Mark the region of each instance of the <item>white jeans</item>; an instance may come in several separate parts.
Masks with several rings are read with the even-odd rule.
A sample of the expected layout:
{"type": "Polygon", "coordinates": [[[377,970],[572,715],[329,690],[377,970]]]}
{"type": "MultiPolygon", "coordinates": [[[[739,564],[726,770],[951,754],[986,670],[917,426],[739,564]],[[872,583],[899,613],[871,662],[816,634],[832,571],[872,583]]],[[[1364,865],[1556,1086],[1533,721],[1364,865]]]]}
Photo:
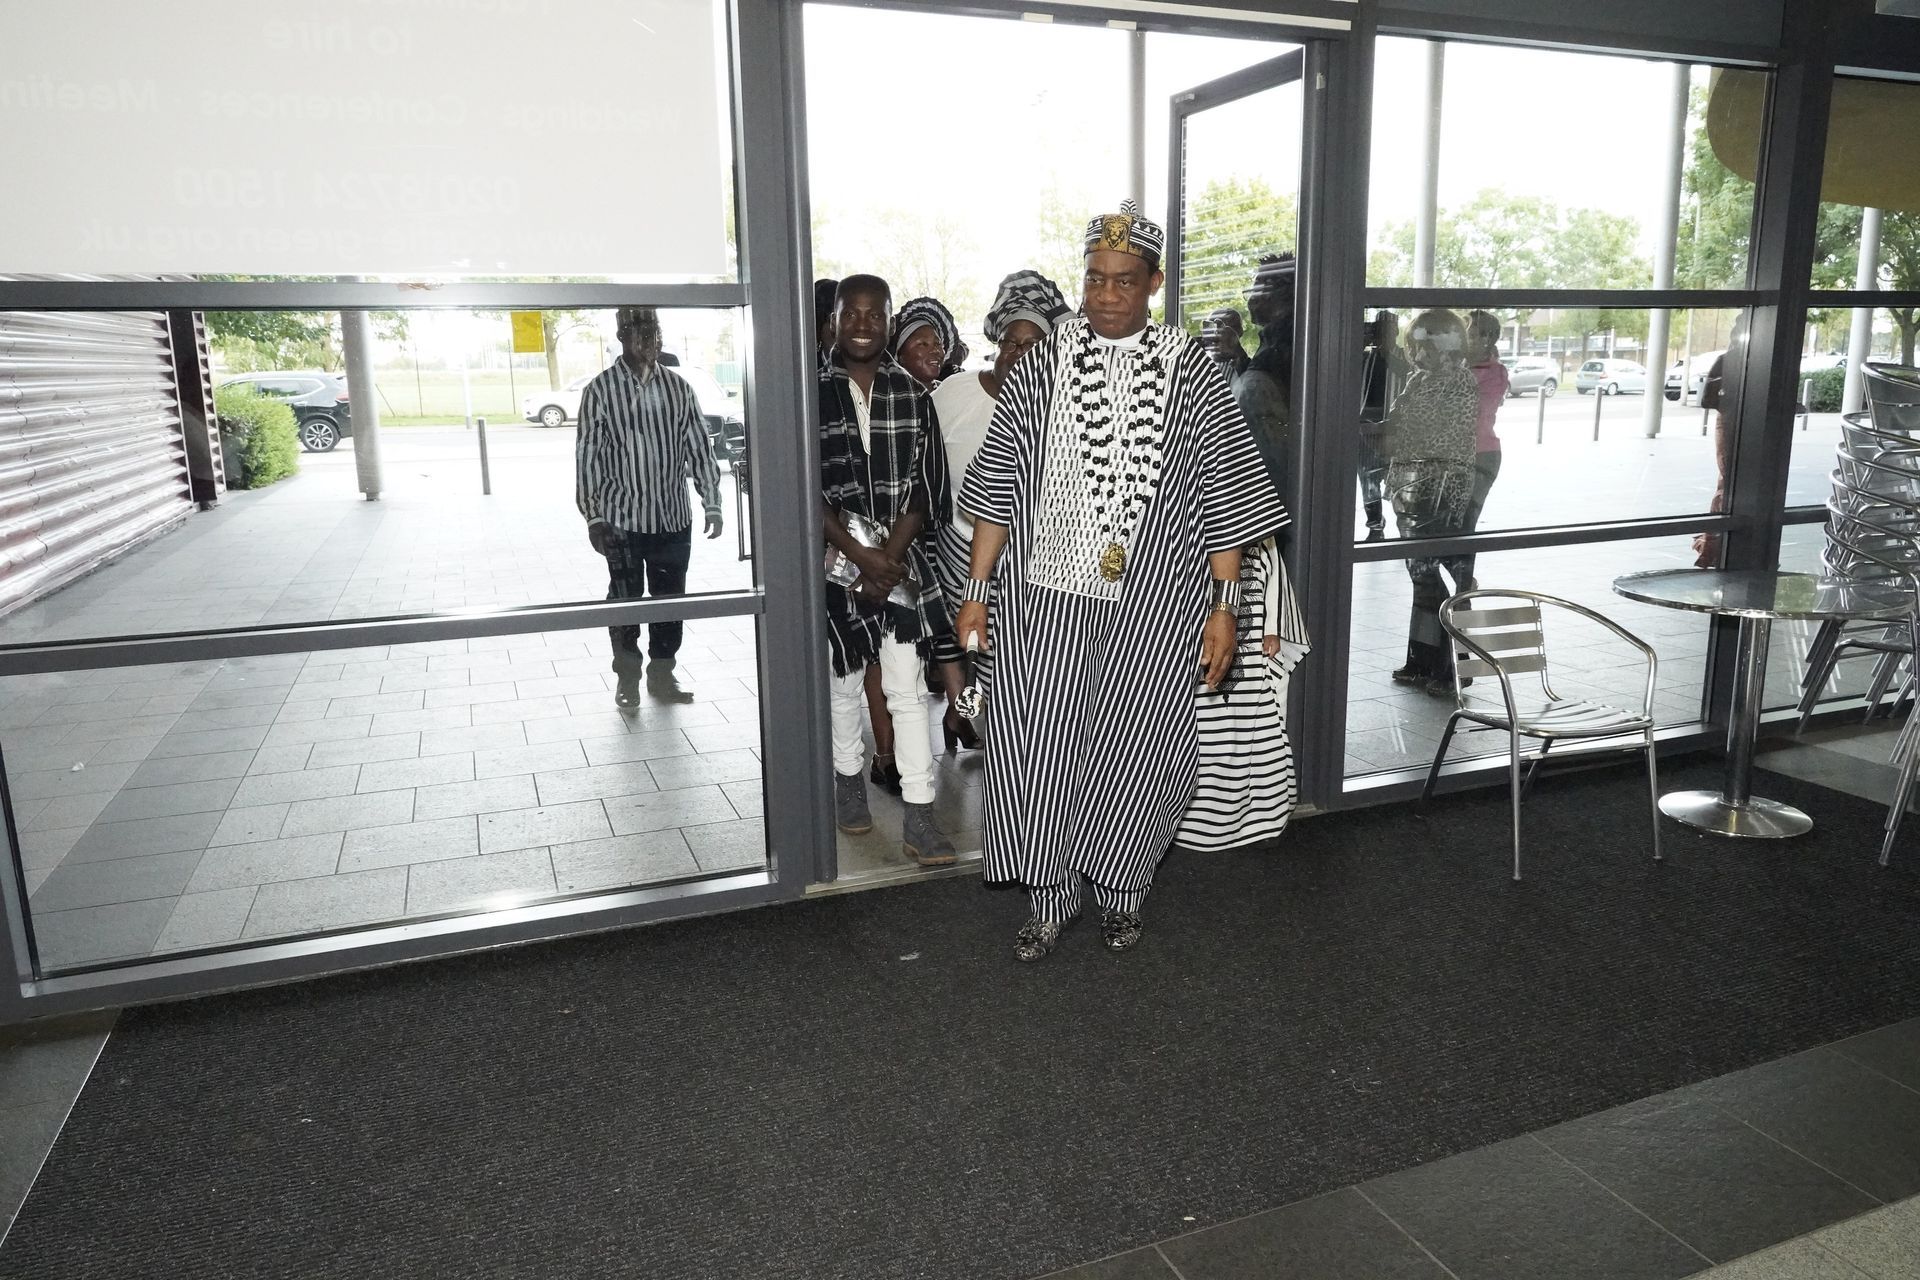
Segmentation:
{"type": "MultiPolygon", "coordinates": [[[[923,663],[913,646],[889,637],[882,641],[880,666],[885,700],[893,721],[895,740],[895,765],[901,774],[902,798],[908,804],[931,804],[934,798],[932,749],[923,663]]],[[[843,776],[856,776],[865,772],[867,756],[863,733],[865,718],[863,670],[841,677],[830,675],[834,769],[843,776]]]]}

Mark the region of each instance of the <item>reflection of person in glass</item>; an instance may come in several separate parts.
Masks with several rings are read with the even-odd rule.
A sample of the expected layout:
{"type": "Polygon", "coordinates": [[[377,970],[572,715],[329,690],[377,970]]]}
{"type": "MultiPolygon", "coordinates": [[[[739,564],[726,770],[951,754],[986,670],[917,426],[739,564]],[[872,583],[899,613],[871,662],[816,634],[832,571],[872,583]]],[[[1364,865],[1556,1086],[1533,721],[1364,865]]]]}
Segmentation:
{"type": "Polygon", "coordinates": [[[824,538],[859,570],[851,586],[827,582],[825,604],[831,662],[830,682],[836,819],[841,830],[857,835],[873,829],[865,781],[866,750],[862,729],[864,671],[875,663],[881,668],[885,700],[898,733],[895,750],[905,808],[902,851],[921,865],[951,865],[956,854],[933,818],[934,776],[923,663],[950,621],[922,531],[945,522],[952,508],[944,452],[928,393],[893,359],[888,346],[893,312],[887,282],[869,274],[842,279],[835,307],[836,342],[831,362],[820,374],[819,399],[824,538]],[[876,546],[857,538],[856,527],[874,530],[876,546]]]}
{"type": "Polygon", "coordinates": [[[1357,473],[1370,541],[1384,539],[1383,490],[1387,465],[1381,451],[1384,423],[1410,370],[1398,342],[1398,318],[1391,312],[1382,310],[1366,328],[1363,353],[1363,405],[1361,414],[1357,473]]]}
{"type": "MultiPolygon", "coordinates": [[[[684,378],[659,365],[662,337],[657,311],[651,307],[625,307],[615,314],[622,356],[582,390],[576,452],[577,502],[595,552],[607,558],[610,600],[683,595],[691,552],[692,518],[687,486],[691,478],[704,504],[706,536],[716,538],[722,531],[719,473],[696,392],[684,378]]],[[[647,675],[650,694],[682,702],[692,696],[678,684],[673,665],[684,633],[680,621],[657,621],[649,624],[647,675]]],[[[618,706],[637,707],[641,660],[638,653],[638,625],[611,627],[618,706]]]]}
{"type": "MultiPolygon", "coordinates": [[[[1413,370],[1386,420],[1383,442],[1388,462],[1386,486],[1402,538],[1431,538],[1461,533],[1473,500],[1476,421],[1479,413],[1479,387],[1466,362],[1466,328],[1458,315],[1441,308],[1419,314],[1409,330],[1408,356],[1413,370]]],[[[1413,590],[1406,665],[1391,674],[1394,682],[1423,686],[1435,693],[1452,691],[1449,646],[1438,620],[1438,609],[1449,594],[1442,575],[1443,567],[1453,576],[1453,592],[1468,589],[1465,557],[1414,557],[1407,562],[1413,590]]]]}
{"type": "MultiPolygon", "coordinates": [[[[1716,465],[1716,487],[1709,505],[1709,512],[1719,513],[1725,510],[1726,485],[1730,469],[1734,429],[1729,417],[1738,413],[1741,381],[1745,364],[1747,333],[1747,313],[1743,311],[1735,318],[1726,351],[1715,359],[1703,379],[1699,402],[1702,409],[1714,411],[1714,449],[1716,465]]],[[[1717,532],[1695,534],[1692,542],[1698,568],[1718,568],[1721,555],[1721,535],[1717,532]]]]}
{"type": "Polygon", "coordinates": [[[1219,365],[1231,384],[1232,380],[1248,367],[1249,359],[1244,347],[1244,322],[1239,312],[1230,306],[1212,310],[1203,320],[1200,337],[1203,344],[1219,365]]]}
{"type": "Polygon", "coordinates": [[[1163,230],[1138,216],[1129,201],[1119,213],[1093,219],[1087,231],[1082,317],[1063,321],[1048,340],[1014,365],[959,500],[976,521],[969,575],[956,632],[963,646],[976,637],[995,659],[991,734],[987,744],[983,879],[1026,888],[1032,915],[1015,936],[1015,959],[1035,962],[1049,954],[1080,909],[1084,879],[1101,907],[1101,942],[1118,952],[1142,937],[1141,908],[1193,789],[1196,766],[1195,682],[1218,687],[1234,660],[1242,547],[1271,535],[1287,519],[1219,368],[1200,343],[1174,328],[1150,323],[1149,304],[1162,283],[1163,230]],[[986,600],[997,586],[990,634],[986,600]]]}
{"type": "Polygon", "coordinates": [[[1245,294],[1250,317],[1259,329],[1259,347],[1233,385],[1236,400],[1247,420],[1277,493],[1290,505],[1296,502],[1292,477],[1295,448],[1290,402],[1293,375],[1296,260],[1291,253],[1264,255],[1257,264],[1255,277],[1245,294]]]}
{"type": "MultiPolygon", "coordinates": [[[[1511,380],[1510,373],[1498,357],[1498,343],[1502,327],[1498,319],[1487,311],[1475,310],[1468,314],[1467,362],[1476,380],[1479,392],[1479,404],[1476,422],[1475,483],[1473,495],[1464,523],[1464,532],[1475,531],[1502,462],[1501,443],[1494,428],[1497,414],[1508,398],[1511,380]]],[[[1474,556],[1463,557],[1465,578],[1470,581],[1474,576],[1474,556]]]]}

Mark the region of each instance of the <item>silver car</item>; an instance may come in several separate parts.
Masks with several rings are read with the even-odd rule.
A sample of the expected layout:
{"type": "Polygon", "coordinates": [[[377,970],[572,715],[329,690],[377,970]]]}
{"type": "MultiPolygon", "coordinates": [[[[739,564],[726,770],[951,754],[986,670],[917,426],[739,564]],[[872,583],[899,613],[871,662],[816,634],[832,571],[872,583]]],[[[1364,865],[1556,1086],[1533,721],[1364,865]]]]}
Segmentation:
{"type": "Polygon", "coordinates": [[[1510,380],[1508,394],[1515,397],[1530,393],[1550,398],[1556,394],[1562,375],[1558,362],[1542,357],[1507,357],[1500,361],[1508,370],[1510,380]]]}
{"type": "Polygon", "coordinates": [[[1596,391],[1604,396],[1646,392],[1647,386],[1647,372],[1644,366],[1635,362],[1612,358],[1587,360],[1576,374],[1576,390],[1583,395],[1596,391]]]}

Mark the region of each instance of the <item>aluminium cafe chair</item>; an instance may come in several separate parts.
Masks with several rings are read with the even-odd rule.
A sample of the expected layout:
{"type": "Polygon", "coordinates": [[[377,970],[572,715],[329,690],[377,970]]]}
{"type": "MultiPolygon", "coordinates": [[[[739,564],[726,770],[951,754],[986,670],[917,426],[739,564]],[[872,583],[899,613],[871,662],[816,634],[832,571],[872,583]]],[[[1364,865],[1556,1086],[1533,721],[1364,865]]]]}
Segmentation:
{"type": "Polygon", "coordinates": [[[1521,880],[1521,804],[1535,773],[1555,742],[1633,735],[1631,749],[1645,751],[1655,860],[1661,859],[1659,793],[1655,753],[1653,700],[1658,660],[1652,647],[1600,613],[1565,600],[1529,591],[1478,588],[1454,595],[1441,606],[1438,620],[1453,642],[1456,708],[1449,718],[1423,788],[1422,802],[1430,797],[1454,733],[1462,720],[1508,734],[1514,881],[1521,880]],[[1639,652],[1645,663],[1645,687],[1638,711],[1589,700],[1559,697],[1551,688],[1544,620],[1555,612],[1574,615],[1605,628],[1639,652]],[[1474,697],[1462,686],[1471,678],[1498,680],[1500,702],[1474,697]],[[1541,749],[1522,782],[1523,738],[1540,741],[1541,749]],[[1516,677],[1537,676],[1537,693],[1529,680],[1516,681],[1516,677]]]}
{"type": "Polygon", "coordinates": [[[1863,366],[1865,388],[1870,415],[1874,425],[1882,431],[1911,433],[1920,432],[1920,368],[1891,362],[1867,361],[1863,366]]]}

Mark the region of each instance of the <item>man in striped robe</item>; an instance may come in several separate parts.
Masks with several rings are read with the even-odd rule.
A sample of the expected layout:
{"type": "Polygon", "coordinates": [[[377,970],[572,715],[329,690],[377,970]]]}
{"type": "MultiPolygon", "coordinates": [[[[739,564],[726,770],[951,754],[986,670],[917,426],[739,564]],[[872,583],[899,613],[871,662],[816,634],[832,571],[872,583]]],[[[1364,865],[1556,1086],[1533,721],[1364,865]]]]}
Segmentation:
{"type": "Polygon", "coordinates": [[[1195,686],[1218,687],[1234,660],[1241,549],[1273,534],[1287,518],[1224,377],[1204,346],[1177,329],[1149,323],[1150,301],[1161,285],[1162,230],[1136,214],[1128,202],[1119,214],[1093,219],[1087,234],[1082,319],[1069,320],[1013,367],[958,501],[976,519],[968,583],[955,630],[963,646],[975,639],[996,658],[986,772],[984,879],[1026,887],[1032,915],[1016,936],[1015,958],[1035,962],[1049,953],[1080,907],[1083,879],[1102,908],[1102,942],[1117,952],[1137,943],[1152,876],[1194,791],[1197,762],[1195,686]],[[999,596],[990,637],[985,602],[995,580],[999,596]]]}
{"type": "MultiPolygon", "coordinates": [[[[621,307],[615,315],[622,356],[584,388],[579,411],[576,451],[576,499],[595,552],[607,558],[610,600],[683,595],[691,552],[692,518],[687,489],[689,478],[698,489],[704,507],[706,536],[715,539],[723,531],[719,474],[696,393],[685,379],[661,366],[661,328],[655,307],[621,307]]],[[[650,692],[666,701],[688,701],[692,696],[679,685],[673,668],[684,630],[680,621],[652,622],[645,666],[650,692]]],[[[637,707],[642,661],[638,652],[639,625],[610,627],[617,684],[616,703],[623,709],[637,707]]]]}

